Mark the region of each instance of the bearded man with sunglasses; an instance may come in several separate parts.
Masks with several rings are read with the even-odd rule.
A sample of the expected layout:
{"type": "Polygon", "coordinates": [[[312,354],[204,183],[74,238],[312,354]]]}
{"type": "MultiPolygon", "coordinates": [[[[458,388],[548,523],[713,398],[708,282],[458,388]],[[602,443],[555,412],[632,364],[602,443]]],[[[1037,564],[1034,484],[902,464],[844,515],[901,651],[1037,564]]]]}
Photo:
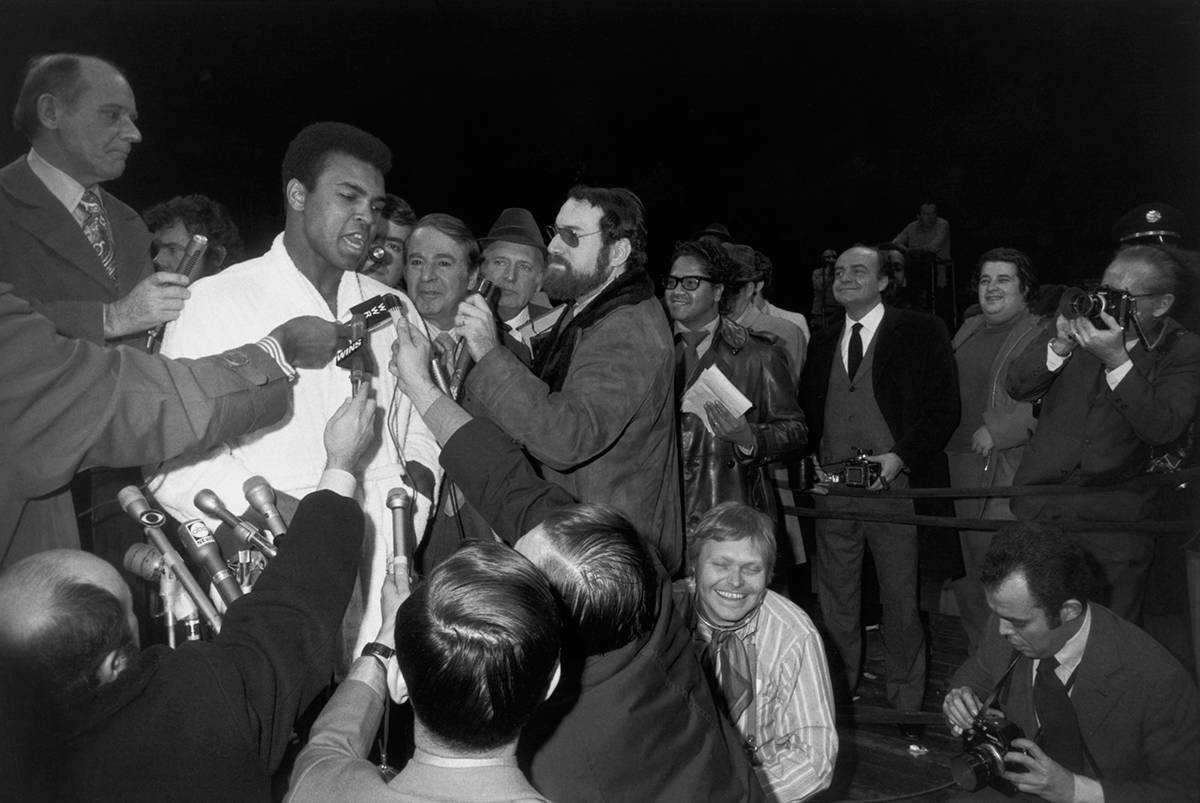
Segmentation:
{"type": "Polygon", "coordinates": [[[728,282],[736,269],[720,247],[701,242],[683,242],[676,245],[663,296],[668,314],[674,322],[677,350],[676,387],[681,400],[709,367],[716,367],[753,405],[744,413],[736,415],[719,401],[705,403],[703,419],[697,412],[680,412],[685,527],[688,531],[700,517],[718,503],[733,501],[749,504],[778,520],[776,494],[765,470],[765,464],[805,445],[807,432],[786,356],[770,335],[754,333],[720,314],[728,282]]]}
{"type": "Polygon", "coordinates": [[[547,340],[537,349],[532,370],[499,344],[493,314],[477,295],[459,304],[455,330],[465,338],[476,364],[467,379],[467,390],[486,414],[527,450],[545,478],[558,483],[580,501],[611,504],[631,519],[647,542],[656,546],[670,574],[679,569],[683,555],[673,385],[675,359],[670,329],[646,268],[646,232],[644,206],[629,189],[573,187],[551,226],[543,288],[551,298],[567,302],[547,340]]]}

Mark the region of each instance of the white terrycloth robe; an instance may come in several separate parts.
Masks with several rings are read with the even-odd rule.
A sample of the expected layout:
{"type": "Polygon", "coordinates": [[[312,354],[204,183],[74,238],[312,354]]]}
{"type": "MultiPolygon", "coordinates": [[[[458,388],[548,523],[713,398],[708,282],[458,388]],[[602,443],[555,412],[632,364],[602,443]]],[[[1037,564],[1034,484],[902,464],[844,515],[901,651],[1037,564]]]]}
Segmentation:
{"type": "MultiPolygon", "coordinates": [[[[214,529],[220,523],[205,516],[192,504],[195,493],[204,488],[212,489],[235,514],[247,508],[241,485],[249,477],[259,473],[277,490],[300,499],[316,488],[325,464],[324,431],[327,420],[350,395],[349,371],[331,362],[321,369],[298,369],[291,411],[277,424],[225,443],[211,453],[174,459],[147,471],[155,471],[149,488],[166,510],[179,521],[202,518],[214,529]]],[[[234,265],[194,284],[181,316],[166,328],[161,353],[170,357],[197,357],[217,353],[260,339],[291,318],[306,315],[348,322],[350,307],[382,293],[401,295],[410,323],[421,327],[421,319],[410,301],[400,293],[376,280],[350,272],[344,273],[339,287],[336,318],[313,284],[298,270],[285,249],[281,233],[265,255],[234,265]]],[[[392,525],[386,498],[388,490],[401,484],[402,471],[396,447],[383,420],[394,395],[395,379],[387,369],[395,333],[390,324],[371,333],[368,338],[376,369],[371,386],[381,410],[382,440],[359,464],[363,475],[358,498],[365,512],[367,529],[361,573],[363,616],[351,655],[376,636],[381,620],[379,597],[387,553],[391,551],[392,525]]],[[[402,392],[394,412],[405,460],[419,462],[440,478],[438,443],[402,392]]],[[[432,503],[420,498],[416,507],[415,531],[423,536],[432,503]]]]}

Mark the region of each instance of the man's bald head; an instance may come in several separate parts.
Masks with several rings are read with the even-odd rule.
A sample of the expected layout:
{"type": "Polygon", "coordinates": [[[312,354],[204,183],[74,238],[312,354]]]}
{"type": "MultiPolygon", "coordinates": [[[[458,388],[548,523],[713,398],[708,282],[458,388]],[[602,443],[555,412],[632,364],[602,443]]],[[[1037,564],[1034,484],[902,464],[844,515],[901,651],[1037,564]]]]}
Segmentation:
{"type": "Polygon", "coordinates": [[[75,550],[55,550],[32,555],[0,572],[0,609],[6,613],[0,620],[0,658],[43,689],[68,701],[114,678],[134,658],[138,647],[137,620],[133,613],[131,592],[117,571],[106,562],[90,554],[75,550]]]}

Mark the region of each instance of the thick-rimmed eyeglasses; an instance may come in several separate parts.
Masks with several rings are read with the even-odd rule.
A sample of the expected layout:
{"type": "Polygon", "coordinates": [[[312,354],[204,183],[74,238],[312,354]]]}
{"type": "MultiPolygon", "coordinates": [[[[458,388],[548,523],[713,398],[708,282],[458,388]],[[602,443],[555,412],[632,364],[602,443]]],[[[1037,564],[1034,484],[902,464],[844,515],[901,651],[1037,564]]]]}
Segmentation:
{"type": "Polygon", "coordinates": [[[548,225],[545,229],[545,233],[548,241],[552,241],[557,235],[561,239],[566,246],[570,248],[574,248],[578,246],[581,238],[601,233],[602,229],[590,232],[580,233],[568,228],[560,227],[553,225],[548,225]]]}
{"type": "Polygon", "coordinates": [[[664,280],[664,285],[667,290],[671,290],[680,285],[687,291],[692,292],[697,290],[702,282],[714,283],[712,279],[704,276],[693,275],[679,277],[675,276],[667,276],[664,280]]]}

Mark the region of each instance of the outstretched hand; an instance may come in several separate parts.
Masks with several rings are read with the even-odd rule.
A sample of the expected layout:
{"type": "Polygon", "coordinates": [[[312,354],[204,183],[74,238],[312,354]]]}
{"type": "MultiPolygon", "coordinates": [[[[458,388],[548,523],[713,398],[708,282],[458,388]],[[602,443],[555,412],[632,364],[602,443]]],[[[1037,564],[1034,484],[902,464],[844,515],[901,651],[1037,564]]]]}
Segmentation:
{"type": "Polygon", "coordinates": [[[377,439],[375,420],[377,410],[375,401],[369,396],[370,386],[364,383],[353,397],[346,400],[331,417],[327,423],[324,434],[324,443],[327,455],[326,468],[342,470],[353,473],[358,462],[377,439]]]}

